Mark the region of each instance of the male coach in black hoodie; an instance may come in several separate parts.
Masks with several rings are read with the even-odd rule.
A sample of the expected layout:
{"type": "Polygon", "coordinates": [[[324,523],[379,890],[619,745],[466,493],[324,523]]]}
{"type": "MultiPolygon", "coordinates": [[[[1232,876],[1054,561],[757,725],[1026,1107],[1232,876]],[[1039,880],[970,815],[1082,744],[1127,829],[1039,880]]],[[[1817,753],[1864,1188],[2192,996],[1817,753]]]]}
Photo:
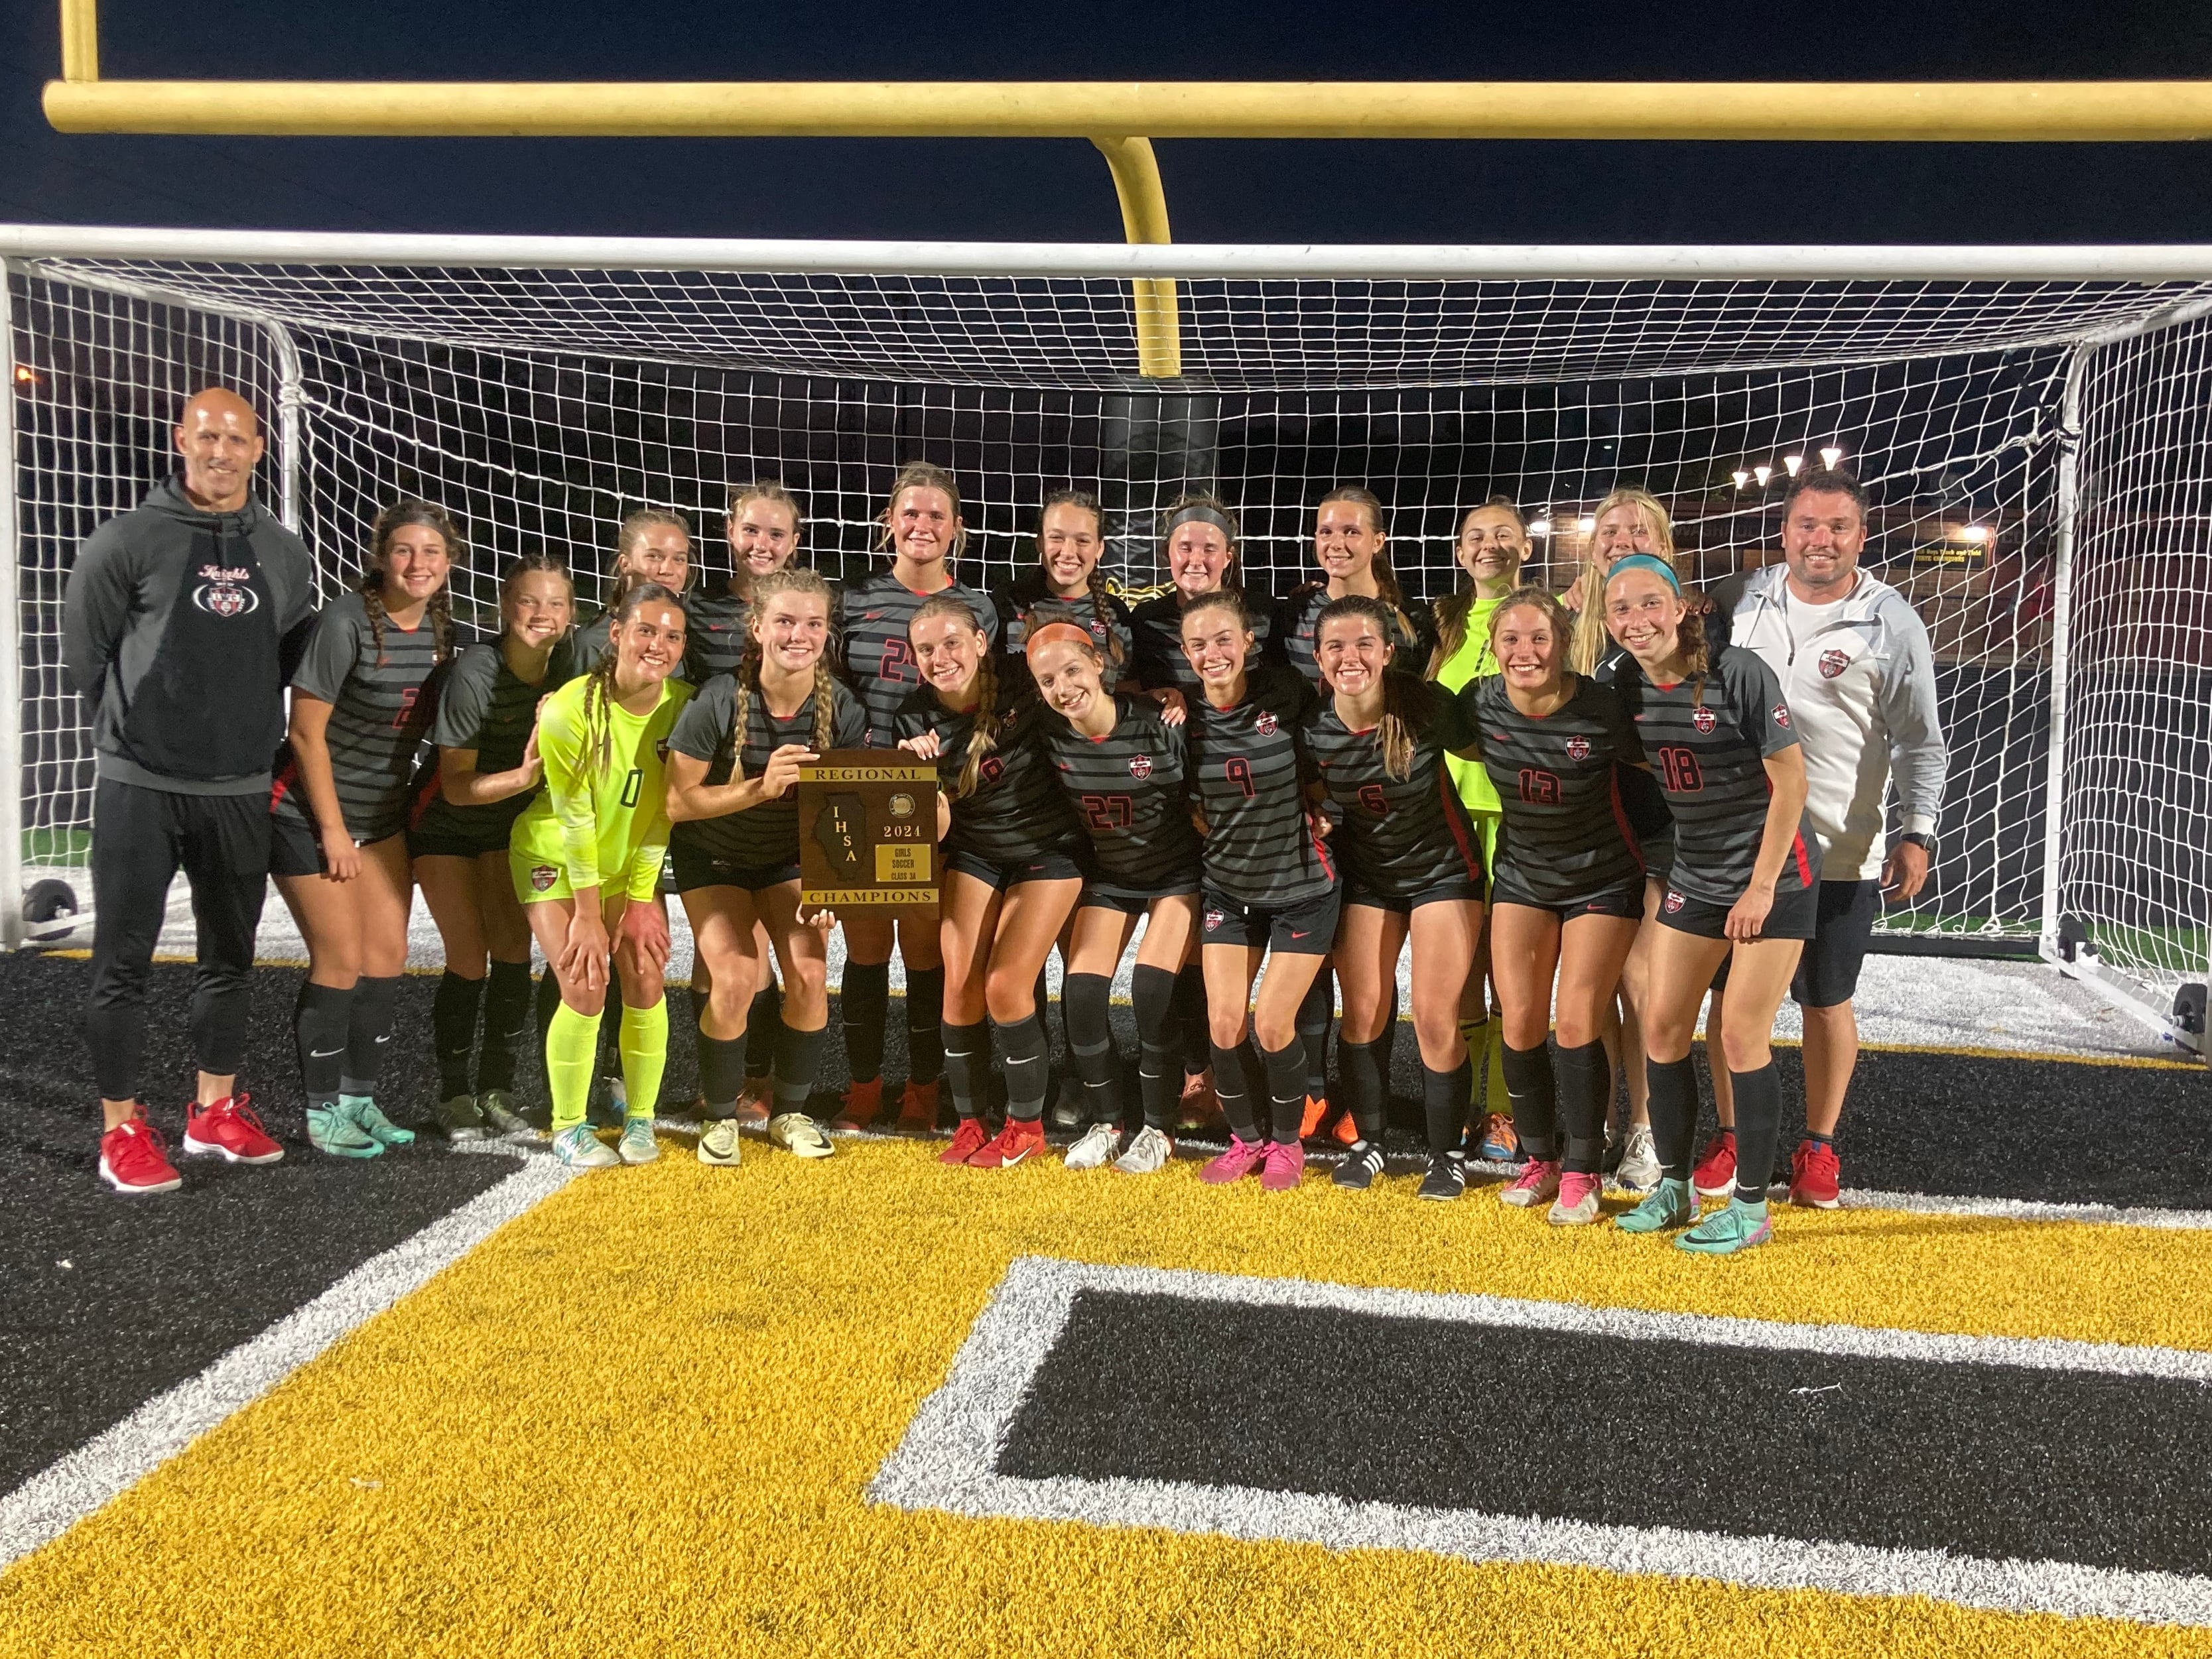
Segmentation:
{"type": "Polygon", "coordinates": [[[303,542],[252,500],[252,475],[265,447],[253,408],[230,390],[208,388],[187,403],[173,434],[184,475],[156,485],[139,508],[101,524],[80,548],[66,587],[63,656],[72,684],[90,705],[97,766],[91,869],[95,911],[92,981],[85,1025],[105,1116],[99,1171],[121,1193],[171,1191],[181,1183],[138,1099],[146,981],[171,882],[181,866],[190,884],[198,945],[191,1025],[199,1077],[183,1141],[185,1151],[254,1164],[283,1156],[234,1087],[269,859],[270,764],[284,731],[284,669],[314,606],[313,566],[303,542]]]}

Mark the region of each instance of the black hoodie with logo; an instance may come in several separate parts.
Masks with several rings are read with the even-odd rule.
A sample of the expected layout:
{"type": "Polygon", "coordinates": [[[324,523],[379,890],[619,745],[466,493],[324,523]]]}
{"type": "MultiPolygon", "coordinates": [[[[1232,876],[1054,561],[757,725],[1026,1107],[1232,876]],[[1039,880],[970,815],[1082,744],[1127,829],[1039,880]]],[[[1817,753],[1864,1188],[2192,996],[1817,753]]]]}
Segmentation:
{"type": "Polygon", "coordinates": [[[197,508],[173,478],[156,485],[139,508],[103,524],[82,544],[66,585],[63,629],[63,659],[71,684],[90,705],[98,776],[174,793],[232,796],[268,791],[271,761],[285,730],[283,684],[313,618],[315,590],[313,562],[302,541],[254,501],[230,514],[197,508]]]}

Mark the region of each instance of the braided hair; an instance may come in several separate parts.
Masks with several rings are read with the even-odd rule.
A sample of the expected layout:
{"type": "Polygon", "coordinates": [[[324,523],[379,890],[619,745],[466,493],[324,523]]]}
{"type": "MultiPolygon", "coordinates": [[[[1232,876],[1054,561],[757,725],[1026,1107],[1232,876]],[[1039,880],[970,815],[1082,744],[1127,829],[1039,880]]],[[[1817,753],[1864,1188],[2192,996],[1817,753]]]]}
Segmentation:
{"type": "MultiPolygon", "coordinates": [[[[987,648],[980,652],[975,683],[978,697],[964,761],[954,793],[956,798],[969,798],[979,786],[982,760],[998,747],[998,677],[993,653],[987,648]]],[[[983,631],[966,602],[942,592],[922,602],[908,621],[909,631],[921,622],[940,616],[953,618],[976,633],[983,631]]]]}
{"type": "MultiPolygon", "coordinates": [[[[1468,619],[1478,595],[1472,581],[1433,605],[1437,630],[1437,645],[1433,663],[1438,668],[1455,656],[1465,643],[1468,619]]],[[[1475,512],[1488,510],[1502,511],[1510,516],[1525,537],[1527,524],[1516,504],[1509,496],[1496,493],[1462,517],[1460,528],[1463,535],[1468,521],[1475,512]]]]}
{"type": "Polygon", "coordinates": [[[1055,506],[1069,506],[1092,515],[1101,543],[1101,559],[1094,563],[1085,580],[1098,633],[1105,639],[1104,659],[1118,668],[1125,657],[1121,642],[1115,630],[1109,605],[1110,588],[1104,572],[1103,558],[1106,532],[1104,512],[1097,497],[1085,490],[1065,489],[1047,494],[1040,506],[1038,536],[1041,545],[1044,515],[1055,506]]]}
{"type": "MultiPolygon", "coordinates": [[[[429,528],[443,540],[450,566],[465,560],[467,548],[455,521],[443,507],[416,498],[403,498],[380,511],[372,527],[370,558],[357,586],[369,624],[377,663],[385,662],[384,633],[387,615],[384,595],[387,578],[386,561],[392,538],[404,527],[429,528]]],[[[425,612],[432,626],[435,663],[442,665],[453,657],[453,633],[448,584],[442,583],[428,599],[425,612]]]]}
{"type": "MultiPolygon", "coordinates": [[[[1407,677],[1386,670],[1380,677],[1384,704],[1376,737],[1382,753],[1385,775],[1393,779],[1404,779],[1411,772],[1415,745],[1414,717],[1407,705],[1407,677]]],[[[1333,621],[1351,618],[1367,621],[1386,643],[1391,643],[1389,610],[1376,598],[1349,594],[1331,601],[1320,611],[1316,626],[1316,646],[1322,628],[1333,621]]]]}
{"type": "MultiPolygon", "coordinates": [[[[783,593],[805,593],[821,598],[826,609],[831,606],[831,594],[828,583],[812,570],[786,567],[765,573],[757,579],[748,616],[747,643],[734,674],[733,715],[724,752],[732,758],[733,772],[746,729],[750,696],[760,692],[764,652],[756,631],[769,599],[783,593]]],[[[811,746],[818,754],[834,747],[836,681],[829,669],[827,648],[816,660],[813,671],[814,724],[811,746]]]]}
{"type": "Polygon", "coordinates": [[[607,645],[586,673],[581,710],[585,730],[585,753],[593,770],[603,774],[611,761],[611,724],[609,714],[619,655],[615,636],[621,627],[647,604],[660,604],[681,610],[681,601],[676,593],[659,584],[642,580],[632,586],[608,612],[610,626],[607,645]]]}
{"type": "MultiPolygon", "coordinates": [[[[1359,506],[1381,542],[1370,560],[1370,572],[1377,589],[1377,595],[1387,609],[1386,621],[1395,620],[1401,631],[1399,637],[1408,640],[1418,637],[1406,609],[1402,589],[1389,556],[1386,512],[1379,498],[1370,490],[1358,485],[1340,485],[1322,498],[1316,511],[1339,501],[1359,506]]],[[[1309,588],[1326,584],[1309,584],[1309,588]]]]}

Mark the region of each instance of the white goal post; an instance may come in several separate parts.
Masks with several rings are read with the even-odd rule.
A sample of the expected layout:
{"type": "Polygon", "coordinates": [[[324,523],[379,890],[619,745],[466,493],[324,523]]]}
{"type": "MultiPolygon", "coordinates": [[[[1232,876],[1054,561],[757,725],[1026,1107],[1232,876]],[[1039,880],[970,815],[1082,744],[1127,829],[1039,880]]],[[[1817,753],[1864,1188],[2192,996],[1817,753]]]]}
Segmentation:
{"type": "Polygon", "coordinates": [[[1954,763],[1930,891],[1884,921],[1882,948],[2045,957],[2197,1047],[2212,909],[2212,247],[1277,247],[634,240],[0,227],[7,284],[0,533],[16,550],[0,567],[21,621],[3,645],[21,693],[0,710],[0,758],[22,781],[0,800],[0,926],[14,944],[67,899],[83,907],[92,772],[81,711],[58,676],[58,601],[76,542],[171,468],[167,432],[185,395],[210,379],[238,385],[270,419],[264,497],[307,537],[327,584],[350,579],[375,508],[403,491],[441,500],[468,528],[472,555],[454,582],[462,614],[489,617],[499,564],[526,548],[565,554],[592,597],[619,517],[646,504],[687,512],[713,566],[727,487],[778,475],[803,498],[808,554],[833,577],[864,566],[890,471],[916,454],[951,466],[969,492],[970,580],[1001,582],[1030,558],[1025,537],[1043,492],[1096,487],[1109,509],[1116,575],[1133,591],[1155,583],[1158,510],[1186,487],[1215,489],[1243,518],[1248,585],[1282,592],[1309,574],[1312,504],[1336,482],[1367,482],[1390,507],[1390,553],[1409,594],[1434,598],[1459,584],[1450,551],[1459,515],[1496,493],[1523,505],[1549,581],[1565,584],[1595,502],[1617,482],[1645,486],[1669,507],[1686,572],[1707,583],[1776,557],[1778,500],[1790,469],[1833,449],[1875,495],[1869,566],[1910,596],[1931,628],[1954,763]],[[1183,373],[1166,382],[1139,373],[1133,282],[1174,285],[1183,373]]]}

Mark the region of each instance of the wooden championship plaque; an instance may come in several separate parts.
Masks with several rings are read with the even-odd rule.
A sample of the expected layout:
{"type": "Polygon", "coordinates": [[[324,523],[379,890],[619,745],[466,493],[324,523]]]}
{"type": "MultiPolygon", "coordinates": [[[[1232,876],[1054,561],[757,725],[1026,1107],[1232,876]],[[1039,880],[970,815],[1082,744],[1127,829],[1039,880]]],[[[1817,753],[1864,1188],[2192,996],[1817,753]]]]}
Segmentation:
{"type": "Polygon", "coordinates": [[[937,836],[939,778],[936,765],[899,750],[849,749],[826,752],[817,761],[800,766],[798,790],[803,905],[831,909],[937,905],[940,876],[937,836]]]}

